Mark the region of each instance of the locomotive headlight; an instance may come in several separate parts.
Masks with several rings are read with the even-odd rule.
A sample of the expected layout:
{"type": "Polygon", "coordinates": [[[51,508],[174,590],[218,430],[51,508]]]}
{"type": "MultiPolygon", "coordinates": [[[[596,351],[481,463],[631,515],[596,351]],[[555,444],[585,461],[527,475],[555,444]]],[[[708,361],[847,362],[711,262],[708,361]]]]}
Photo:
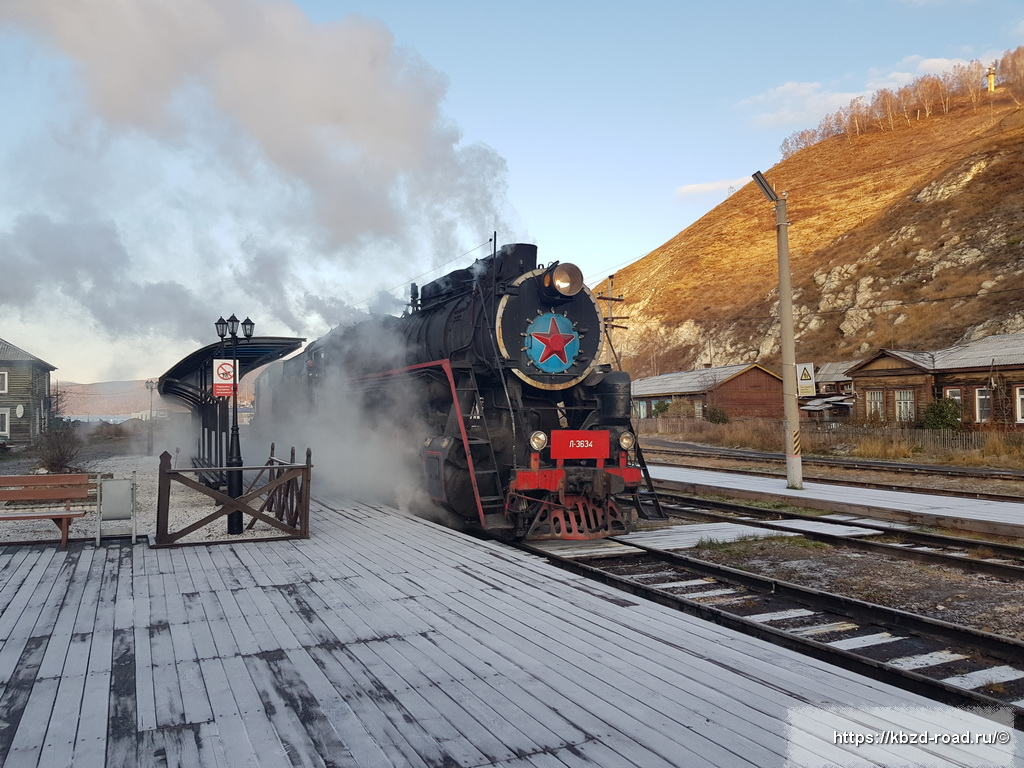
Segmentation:
{"type": "Polygon", "coordinates": [[[630,432],[623,432],[619,438],[619,444],[622,449],[627,451],[632,449],[636,442],[635,436],[630,432]]]}
{"type": "Polygon", "coordinates": [[[548,269],[542,276],[542,283],[545,290],[551,294],[566,297],[571,297],[577,294],[583,287],[583,276],[581,271],[576,265],[568,263],[559,263],[548,269]]]}
{"type": "Polygon", "coordinates": [[[534,431],[529,438],[529,443],[533,451],[539,452],[547,446],[548,442],[548,435],[542,431],[534,431]]]}

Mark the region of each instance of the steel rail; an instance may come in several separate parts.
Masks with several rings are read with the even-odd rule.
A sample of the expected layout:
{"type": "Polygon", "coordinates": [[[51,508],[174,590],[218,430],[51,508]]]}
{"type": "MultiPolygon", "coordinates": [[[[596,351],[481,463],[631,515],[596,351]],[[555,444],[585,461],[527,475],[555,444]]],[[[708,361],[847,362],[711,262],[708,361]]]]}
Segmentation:
{"type": "MultiPolygon", "coordinates": [[[[691,509],[680,510],[677,514],[715,521],[726,522],[799,534],[807,538],[836,546],[851,548],[958,568],[962,570],[992,575],[1011,580],[1020,580],[1024,575],[1024,548],[993,542],[919,532],[856,520],[823,520],[818,516],[764,509],[728,502],[720,502],[673,494],[662,497],[673,504],[688,505],[691,509]],[[783,520],[817,521],[839,526],[871,529],[882,535],[895,535],[922,545],[964,550],[975,553],[961,556],[947,553],[909,548],[902,545],[785,526],[783,520]],[[1019,564],[998,562],[978,557],[977,552],[985,549],[991,550],[992,554],[1016,560],[1019,564]],[[745,520],[735,515],[763,517],[772,516],[778,520],[745,520]],[[714,513],[715,508],[726,510],[733,514],[714,513]]],[[[661,505],[672,517],[674,509],[664,500],[661,505]]]]}
{"type": "MultiPolygon", "coordinates": [[[[543,557],[557,566],[632,594],[713,622],[867,676],[954,706],[982,707],[980,712],[997,720],[1010,716],[1017,730],[1024,730],[1024,706],[989,694],[955,685],[912,669],[903,669],[851,649],[841,648],[742,616],[719,606],[703,603],[690,596],[674,594],[667,589],[643,584],[637,578],[611,573],[607,560],[621,561],[641,556],[624,554],[621,558],[605,552],[586,563],[557,555],[526,543],[517,546],[543,557]]],[[[821,612],[852,619],[861,627],[866,625],[908,633],[908,637],[938,650],[948,650],[951,645],[977,662],[979,652],[992,667],[1005,663],[1020,665],[1024,677],[1024,642],[918,615],[742,571],[651,547],[630,543],[623,546],[643,550],[648,558],[655,558],[687,572],[701,574],[726,584],[738,585],[751,591],[746,603],[755,596],[767,607],[772,602],[809,607],[821,612]]]]}

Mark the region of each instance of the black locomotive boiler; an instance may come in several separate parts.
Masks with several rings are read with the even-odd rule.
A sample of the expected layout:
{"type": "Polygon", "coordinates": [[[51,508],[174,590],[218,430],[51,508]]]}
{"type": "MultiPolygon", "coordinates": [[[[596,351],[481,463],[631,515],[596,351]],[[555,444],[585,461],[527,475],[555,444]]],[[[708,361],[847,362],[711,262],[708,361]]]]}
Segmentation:
{"type": "Polygon", "coordinates": [[[630,376],[599,362],[604,341],[603,313],[576,265],[557,263],[538,267],[536,245],[514,244],[421,287],[412,286],[409,310],[402,317],[376,317],[353,326],[336,328],[284,364],[269,381],[257,382],[257,420],[265,407],[321,408],[326,393],[344,381],[345,398],[360,395],[360,407],[374,414],[378,425],[392,417],[407,440],[416,440],[426,490],[436,503],[485,530],[513,539],[590,539],[628,532],[629,518],[615,502],[615,495],[636,493],[642,476],[630,420],[630,376]],[[413,402],[413,413],[400,416],[402,404],[413,402]]]}

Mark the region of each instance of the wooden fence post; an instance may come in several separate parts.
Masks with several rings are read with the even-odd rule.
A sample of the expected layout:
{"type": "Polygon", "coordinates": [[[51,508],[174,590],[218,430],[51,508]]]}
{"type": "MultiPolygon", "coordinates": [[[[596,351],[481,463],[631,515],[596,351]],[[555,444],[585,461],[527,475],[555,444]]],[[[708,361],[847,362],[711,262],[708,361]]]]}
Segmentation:
{"type": "Polygon", "coordinates": [[[165,544],[168,536],[169,497],[170,493],[170,478],[168,472],[171,467],[171,455],[165,450],[160,456],[160,463],[158,479],[158,488],[156,534],[156,544],[165,544]]]}

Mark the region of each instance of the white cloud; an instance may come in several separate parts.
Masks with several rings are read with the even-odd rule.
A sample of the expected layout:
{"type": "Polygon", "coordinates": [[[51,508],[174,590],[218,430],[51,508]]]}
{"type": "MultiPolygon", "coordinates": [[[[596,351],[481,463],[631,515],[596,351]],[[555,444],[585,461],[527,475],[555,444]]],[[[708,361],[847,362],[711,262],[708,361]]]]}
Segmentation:
{"type": "Polygon", "coordinates": [[[751,176],[746,176],[738,179],[722,180],[683,185],[675,189],[676,196],[681,196],[697,195],[738,189],[751,181],[751,176]]]}
{"type": "Polygon", "coordinates": [[[753,108],[757,113],[753,121],[757,127],[766,129],[779,128],[790,128],[794,129],[815,127],[825,115],[849,104],[851,100],[859,96],[867,95],[868,91],[856,92],[844,92],[828,90],[821,83],[790,81],[768,91],[749,98],[741,102],[741,106],[753,108]]]}

